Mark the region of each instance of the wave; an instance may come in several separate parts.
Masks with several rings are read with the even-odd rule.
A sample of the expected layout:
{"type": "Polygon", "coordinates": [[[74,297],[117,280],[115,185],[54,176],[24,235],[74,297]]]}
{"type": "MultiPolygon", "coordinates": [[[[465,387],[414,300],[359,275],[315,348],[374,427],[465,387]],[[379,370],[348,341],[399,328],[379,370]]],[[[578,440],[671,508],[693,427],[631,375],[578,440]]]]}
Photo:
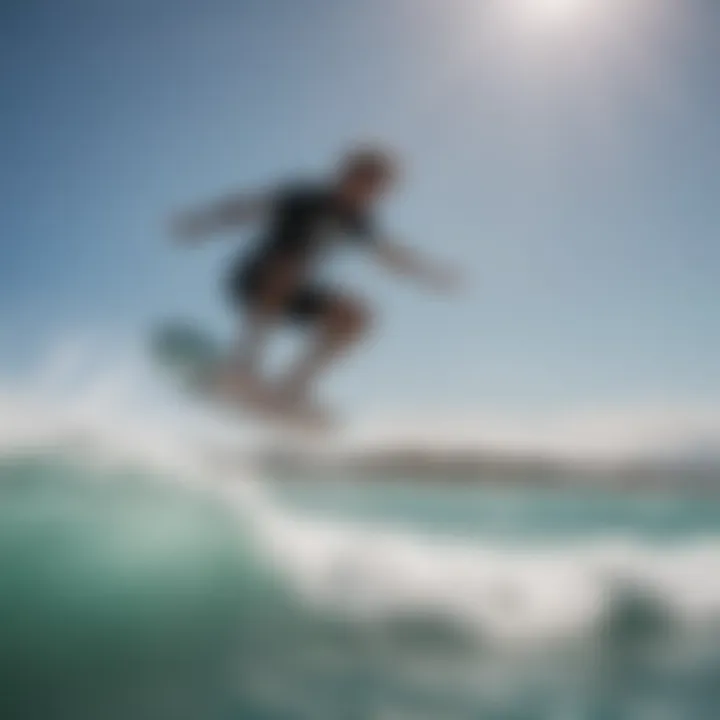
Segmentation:
{"type": "Polygon", "coordinates": [[[40,664],[56,686],[54,694],[10,695],[2,701],[23,708],[18,717],[61,717],[42,701],[47,696],[57,708],[59,686],[68,717],[345,718],[350,696],[355,717],[464,718],[487,716],[557,718],[530,692],[525,663],[551,674],[556,691],[567,678],[604,684],[601,699],[589,696],[581,701],[593,709],[619,693],[618,672],[630,674],[639,653],[648,664],[661,657],[676,668],[717,668],[708,659],[717,646],[720,596],[720,539],[712,536],[656,544],[632,535],[507,545],[487,540],[422,535],[381,525],[317,517],[281,506],[252,468],[218,469],[189,441],[187,431],[143,414],[119,415],[93,403],[47,405],[15,394],[0,397],[0,564],[4,583],[0,666],[20,689],[40,664]]]}
{"type": "MultiPolygon", "coordinates": [[[[15,450],[0,462],[4,484],[42,487],[42,496],[67,503],[73,487],[105,486],[109,503],[122,492],[123,486],[136,489],[139,477],[144,488],[162,487],[179,503],[213,505],[228,514],[235,532],[234,553],[248,552],[241,539],[253,538],[254,562],[274,570],[299,599],[316,609],[363,620],[385,621],[416,616],[440,619],[471,633],[480,640],[504,642],[551,640],[585,633],[606,623],[631,598],[680,622],[713,622],[720,614],[720,573],[710,571],[720,567],[720,537],[653,542],[629,535],[547,542],[507,543],[400,532],[388,526],[314,517],[275,506],[271,493],[247,471],[240,475],[215,472],[198,458],[187,464],[187,448],[170,462],[154,443],[150,454],[140,463],[141,449],[136,446],[134,455],[107,453],[98,446],[15,450]]],[[[146,489],[136,502],[148,528],[155,524],[156,504],[145,499],[146,489]]]]}

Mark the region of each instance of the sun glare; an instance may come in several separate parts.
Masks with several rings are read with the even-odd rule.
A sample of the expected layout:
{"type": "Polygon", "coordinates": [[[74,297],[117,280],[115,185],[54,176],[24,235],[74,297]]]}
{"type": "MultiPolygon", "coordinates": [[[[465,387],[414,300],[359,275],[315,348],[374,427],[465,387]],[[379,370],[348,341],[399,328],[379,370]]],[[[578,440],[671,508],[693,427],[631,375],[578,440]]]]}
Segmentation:
{"type": "Polygon", "coordinates": [[[526,19],[537,25],[549,27],[565,26],[579,22],[587,18],[590,13],[600,0],[522,0],[522,12],[526,19]]]}

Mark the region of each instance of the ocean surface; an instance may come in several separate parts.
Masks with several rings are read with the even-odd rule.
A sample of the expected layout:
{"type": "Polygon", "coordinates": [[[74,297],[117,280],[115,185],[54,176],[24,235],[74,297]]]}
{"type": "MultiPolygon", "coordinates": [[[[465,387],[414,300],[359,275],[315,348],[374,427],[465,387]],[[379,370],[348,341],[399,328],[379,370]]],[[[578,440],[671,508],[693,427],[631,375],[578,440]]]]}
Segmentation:
{"type": "Polygon", "coordinates": [[[269,480],[248,468],[218,472],[198,461],[177,467],[143,457],[45,446],[6,449],[0,458],[0,652],[2,683],[0,715],[4,720],[552,720],[714,720],[720,716],[720,505],[713,499],[677,492],[621,494],[591,490],[528,490],[400,482],[269,480]]]}

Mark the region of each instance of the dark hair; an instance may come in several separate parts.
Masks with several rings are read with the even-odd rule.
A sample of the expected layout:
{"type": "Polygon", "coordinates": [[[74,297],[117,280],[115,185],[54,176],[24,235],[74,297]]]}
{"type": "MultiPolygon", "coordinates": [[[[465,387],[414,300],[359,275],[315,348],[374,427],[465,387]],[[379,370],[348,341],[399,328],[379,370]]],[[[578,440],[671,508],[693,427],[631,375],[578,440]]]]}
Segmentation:
{"type": "Polygon", "coordinates": [[[362,147],[346,153],[341,164],[341,174],[346,177],[353,176],[362,176],[375,179],[384,179],[391,178],[397,173],[398,165],[397,161],[391,153],[380,148],[372,147],[362,147]]]}

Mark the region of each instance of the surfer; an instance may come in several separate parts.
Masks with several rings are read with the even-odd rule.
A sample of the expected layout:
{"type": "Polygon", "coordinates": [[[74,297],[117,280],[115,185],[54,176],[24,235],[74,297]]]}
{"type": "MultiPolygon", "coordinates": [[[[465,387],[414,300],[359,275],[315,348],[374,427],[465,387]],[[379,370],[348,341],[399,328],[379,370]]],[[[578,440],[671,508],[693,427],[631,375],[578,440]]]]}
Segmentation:
{"type": "Polygon", "coordinates": [[[321,256],[341,239],[366,249],[387,268],[412,276],[440,292],[454,287],[454,275],[389,239],[378,228],[374,218],[374,209],[396,184],[399,174],[398,164],[391,154],[376,148],[363,148],[345,154],[331,178],[316,182],[300,181],[266,192],[232,195],[205,207],[180,213],[174,220],[174,235],[184,241],[193,241],[255,221],[263,222],[264,229],[252,250],[235,263],[230,274],[229,291],[233,305],[241,314],[243,320],[239,343],[230,368],[221,380],[228,391],[261,389],[260,374],[264,350],[269,336],[284,320],[314,330],[313,341],[273,391],[274,401],[285,407],[297,407],[305,403],[314,384],[330,364],[366,336],[370,327],[372,313],[365,302],[343,290],[318,281],[316,272],[321,256]]]}

